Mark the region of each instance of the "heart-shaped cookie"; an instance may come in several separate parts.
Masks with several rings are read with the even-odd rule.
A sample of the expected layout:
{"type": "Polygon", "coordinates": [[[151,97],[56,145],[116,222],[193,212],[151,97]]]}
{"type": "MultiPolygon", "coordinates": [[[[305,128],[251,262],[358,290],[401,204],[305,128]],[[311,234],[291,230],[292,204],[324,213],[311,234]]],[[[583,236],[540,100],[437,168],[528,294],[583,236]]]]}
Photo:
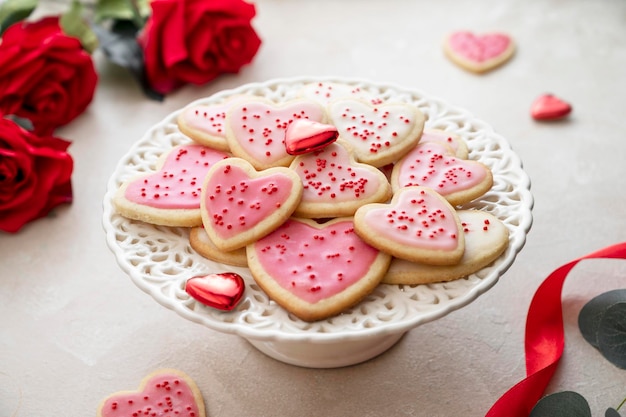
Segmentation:
{"type": "Polygon", "coordinates": [[[156,172],[135,177],[123,183],[114,197],[113,202],[120,214],[126,217],[151,223],[168,226],[189,227],[198,226],[202,224],[200,209],[200,198],[202,182],[206,174],[214,163],[229,157],[226,153],[198,144],[188,144],[175,147],[160,158],[156,172]]]}
{"type": "Polygon", "coordinates": [[[325,119],[325,112],[322,106],[313,101],[301,99],[278,104],[259,98],[251,99],[243,103],[238,103],[231,107],[227,115],[227,140],[231,151],[234,155],[247,160],[256,168],[260,170],[275,166],[288,166],[295,157],[287,153],[285,142],[285,132],[287,128],[295,119],[306,119],[323,123],[325,119]]]}
{"type": "Polygon", "coordinates": [[[198,143],[223,151],[229,151],[229,146],[226,137],[226,115],[228,111],[241,97],[237,96],[222,103],[209,105],[203,104],[193,104],[185,107],[177,117],[177,124],[182,133],[188,136],[198,143]]]}
{"type": "Polygon", "coordinates": [[[489,265],[503,253],[508,245],[508,229],[499,219],[488,213],[477,210],[460,210],[457,211],[463,230],[465,242],[465,251],[461,260],[457,265],[443,266],[428,265],[423,263],[416,263],[396,258],[393,259],[389,269],[383,280],[383,283],[413,285],[449,281],[467,276],[489,265]]]}
{"type": "Polygon", "coordinates": [[[556,120],[564,118],[571,113],[572,109],[570,104],[551,94],[546,94],[539,97],[532,103],[531,110],[531,116],[536,120],[556,120]]]}
{"type": "Polygon", "coordinates": [[[502,33],[474,34],[470,31],[457,31],[450,34],[446,39],[444,43],[444,50],[449,59],[458,65],[467,70],[477,73],[483,73],[491,70],[501,65],[510,59],[514,53],[515,49],[515,45],[512,39],[509,35],[502,33]]]}
{"type": "Polygon", "coordinates": [[[203,226],[190,228],[189,237],[189,242],[191,247],[202,256],[213,261],[229,265],[243,267],[247,267],[246,251],[244,247],[230,251],[225,251],[221,250],[212,242],[203,226]]]}
{"type": "Polygon", "coordinates": [[[193,380],[187,374],[175,369],[163,369],[150,374],[143,379],[137,391],[120,391],[109,396],[102,401],[97,410],[97,417],[163,416],[192,417],[206,417],[204,402],[201,393],[193,380]]]}
{"type": "Polygon", "coordinates": [[[493,186],[493,176],[490,169],[485,165],[476,161],[459,159],[452,155],[451,149],[441,143],[426,142],[419,144],[395,165],[392,172],[391,182],[394,192],[406,186],[425,186],[433,189],[443,196],[453,205],[463,204],[481,196],[493,186]]]}
{"type": "Polygon", "coordinates": [[[274,232],[247,247],[248,263],[254,279],[270,298],[301,319],[307,321],[320,320],[335,315],[356,304],[371,292],[378,284],[389,265],[390,256],[375,249],[355,235],[352,218],[338,218],[323,224],[319,224],[311,220],[291,218],[274,232]]]}
{"type": "Polygon", "coordinates": [[[202,187],[201,210],[203,225],[210,239],[220,250],[231,251],[245,246],[271,232],[284,222],[295,210],[301,199],[303,187],[299,177],[295,172],[285,167],[276,167],[257,172],[251,164],[240,158],[229,158],[214,165],[207,174],[202,187]]]}
{"type": "Polygon", "coordinates": [[[399,159],[418,143],[424,126],[425,116],[416,106],[405,103],[384,103],[376,106],[364,101],[345,99],[332,102],[328,107],[329,116],[333,124],[337,127],[340,137],[348,142],[353,150],[356,160],[377,167],[382,167],[399,159]]]}
{"type": "Polygon", "coordinates": [[[333,143],[338,137],[338,130],[333,126],[305,119],[298,119],[289,124],[285,133],[285,146],[288,154],[293,155],[299,155],[319,150],[333,143]]]}
{"type": "Polygon", "coordinates": [[[356,162],[346,147],[343,141],[339,141],[319,151],[299,156],[293,161],[290,167],[300,176],[304,189],[301,201],[294,214],[299,217],[314,218],[322,218],[350,216],[363,204],[375,202],[383,202],[391,197],[391,187],[384,174],[379,170],[369,165],[356,162]]]}
{"type": "Polygon", "coordinates": [[[191,297],[203,304],[216,309],[227,311],[232,310],[240,301],[245,289],[245,284],[243,278],[238,274],[231,272],[213,273],[201,276],[192,277],[186,281],[185,290],[191,297]]]}
{"type": "Polygon", "coordinates": [[[316,101],[324,106],[328,105],[331,101],[338,99],[350,98],[355,99],[363,99],[375,105],[383,103],[383,98],[365,91],[357,86],[339,83],[319,81],[321,82],[310,83],[305,85],[300,92],[300,96],[316,101]]]}
{"type": "Polygon", "coordinates": [[[464,251],[464,236],[458,216],[454,208],[438,193],[427,187],[412,186],[404,188],[395,193],[389,204],[374,203],[365,205],[358,209],[354,218],[355,230],[360,237],[371,245],[398,258],[435,265],[453,265],[460,261],[464,251]]]}
{"type": "Polygon", "coordinates": [[[419,144],[430,142],[434,142],[446,145],[447,146],[452,149],[454,156],[461,159],[467,159],[469,154],[469,150],[466,143],[461,136],[457,134],[438,129],[425,129],[422,134],[419,144]]]}

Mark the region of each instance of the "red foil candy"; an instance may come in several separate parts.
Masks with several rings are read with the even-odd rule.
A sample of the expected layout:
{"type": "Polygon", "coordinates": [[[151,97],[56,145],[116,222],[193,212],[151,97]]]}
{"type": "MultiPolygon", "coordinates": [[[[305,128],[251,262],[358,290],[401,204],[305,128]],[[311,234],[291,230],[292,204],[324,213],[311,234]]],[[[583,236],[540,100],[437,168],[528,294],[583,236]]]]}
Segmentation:
{"type": "Polygon", "coordinates": [[[291,155],[299,155],[315,151],[323,148],[334,142],[338,137],[338,132],[335,126],[321,123],[306,119],[295,119],[288,127],[285,132],[285,144],[287,153],[291,155]]]}
{"type": "Polygon", "coordinates": [[[226,311],[232,310],[238,303],[243,295],[245,287],[244,281],[240,275],[230,272],[224,273],[214,273],[203,276],[198,276],[191,278],[186,282],[185,291],[192,297],[201,303],[210,307],[226,311]]]}

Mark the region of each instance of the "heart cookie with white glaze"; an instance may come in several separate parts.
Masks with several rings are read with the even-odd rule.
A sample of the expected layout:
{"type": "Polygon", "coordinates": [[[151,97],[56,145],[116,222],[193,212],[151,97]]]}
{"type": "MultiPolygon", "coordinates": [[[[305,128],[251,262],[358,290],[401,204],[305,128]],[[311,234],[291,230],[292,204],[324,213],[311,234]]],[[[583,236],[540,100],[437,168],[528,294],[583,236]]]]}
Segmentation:
{"type": "Polygon", "coordinates": [[[203,225],[210,239],[220,250],[229,251],[241,248],[271,232],[283,223],[293,213],[300,201],[303,189],[299,176],[287,167],[276,167],[257,172],[250,163],[240,158],[229,158],[214,165],[207,174],[202,187],[201,202],[201,210],[203,225]]]}
{"type": "Polygon", "coordinates": [[[303,184],[303,193],[301,201],[294,214],[299,217],[312,218],[321,218],[351,216],[363,204],[387,201],[391,196],[391,187],[384,174],[379,170],[369,165],[356,162],[342,140],[328,146],[320,151],[298,156],[292,163],[290,167],[300,176],[303,184]]]}
{"type": "Polygon", "coordinates": [[[427,187],[414,186],[403,188],[396,193],[389,204],[378,203],[365,205],[358,209],[354,218],[355,230],[362,239],[371,245],[398,258],[435,265],[453,265],[460,261],[464,252],[464,238],[461,224],[455,209],[438,193],[427,187]]]}
{"type": "Polygon", "coordinates": [[[285,142],[285,133],[288,126],[296,119],[306,119],[317,122],[323,123],[327,117],[324,108],[313,101],[301,99],[278,104],[259,98],[251,98],[243,103],[238,103],[231,107],[227,115],[227,128],[226,135],[230,150],[235,155],[250,162],[255,168],[260,170],[276,166],[288,166],[295,156],[287,153],[285,142]]]}
{"type": "Polygon", "coordinates": [[[499,219],[489,213],[477,210],[459,210],[457,213],[462,225],[465,242],[465,251],[461,260],[457,265],[439,266],[410,262],[402,259],[394,258],[382,282],[388,284],[397,284],[414,285],[455,280],[469,275],[489,265],[505,251],[508,245],[508,229],[499,219]]]}
{"type": "Polygon", "coordinates": [[[444,52],[449,59],[461,67],[472,72],[479,73],[484,73],[493,69],[503,64],[513,56],[515,49],[515,45],[512,39],[509,35],[502,33],[498,33],[476,34],[470,31],[457,31],[450,34],[446,39],[444,43],[444,52]]]}
{"type": "Polygon", "coordinates": [[[453,155],[461,159],[467,159],[469,154],[469,150],[467,145],[463,138],[457,134],[438,129],[425,129],[422,134],[419,144],[434,142],[446,145],[447,147],[451,148],[453,155]]]}
{"type": "Polygon", "coordinates": [[[301,319],[307,321],[321,320],[335,315],[356,304],[373,291],[388,268],[391,257],[364,242],[354,231],[352,218],[337,218],[323,224],[319,224],[312,220],[291,218],[275,231],[258,241],[247,246],[248,263],[254,279],[270,298],[301,319]]]}
{"type": "Polygon", "coordinates": [[[355,160],[377,167],[382,167],[399,159],[403,156],[419,142],[424,126],[425,116],[416,106],[405,103],[383,103],[379,105],[373,105],[365,101],[346,99],[341,99],[330,103],[328,107],[329,116],[332,122],[338,129],[340,137],[349,143],[354,152],[355,160]]]}
{"type": "Polygon", "coordinates": [[[394,165],[391,178],[392,187],[394,191],[410,186],[424,186],[434,189],[453,205],[464,204],[481,196],[493,186],[493,176],[490,169],[485,165],[477,161],[466,160],[455,157],[451,148],[441,143],[425,142],[418,145],[394,165]]]}
{"type": "Polygon", "coordinates": [[[204,402],[201,393],[193,380],[187,374],[175,369],[164,369],[154,372],[143,379],[137,391],[121,391],[110,395],[99,404],[97,411],[97,417],[161,416],[194,417],[206,417],[204,402]]]}
{"type": "Polygon", "coordinates": [[[365,100],[375,105],[383,103],[383,98],[366,92],[358,86],[329,82],[324,82],[319,82],[306,84],[299,93],[302,97],[316,101],[325,106],[334,100],[348,98],[365,100]]]}
{"type": "Polygon", "coordinates": [[[201,225],[200,198],[202,182],[210,167],[219,161],[229,157],[226,153],[198,144],[188,144],[175,147],[163,155],[158,162],[156,172],[148,174],[143,174],[125,181],[118,190],[112,202],[120,214],[126,217],[158,225],[182,227],[191,227],[201,225]]]}

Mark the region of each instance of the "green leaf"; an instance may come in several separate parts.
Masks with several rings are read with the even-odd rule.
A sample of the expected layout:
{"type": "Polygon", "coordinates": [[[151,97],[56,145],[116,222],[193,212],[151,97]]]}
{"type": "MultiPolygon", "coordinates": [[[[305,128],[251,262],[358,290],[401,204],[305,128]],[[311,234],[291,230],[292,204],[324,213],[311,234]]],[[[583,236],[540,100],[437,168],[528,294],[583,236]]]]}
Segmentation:
{"type": "Polygon", "coordinates": [[[5,0],[4,2],[0,2],[0,36],[11,25],[27,18],[33,12],[37,5],[38,0],[5,0]]]}
{"type": "Polygon", "coordinates": [[[593,346],[598,348],[597,334],[599,329],[601,319],[608,307],[619,302],[626,302],[626,289],[618,289],[606,292],[595,297],[585,304],[579,313],[578,322],[580,331],[585,340],[593,346]]]}
{"type": "Polygon", "coordinates": [[[535,406],[532,410],[529,417],[592,417],[591,411],[588,403],[586,399],[578,393],[570,391],[564,391],[543,397],[535,406]]]}
{"type": "Polygon", "coordinates": [[[65,34],[78,38],[85,50],[91,53],[98,47],[98,39],[95,33],[91,29],[82,16],[83,10],[83,6],[76,0],[74,0],[71,5],[70,9],[60,17],[60,24],[65,34]]]}
{"type": "Polygon", "coordinates": [[[605,358],[618,367],[622,369],[626,369],[626,302],[619,302],[608,307],[605,313],[600,320],[598,332],[598,348],[605,358]]]}
{"type": "Polygon", "coordinates": [[[96,5],[95,12],[95,22],[101,22],[108,19],[117,20],[133,20],[139,29],[140,29],[151,12],[149,4],[149,0],[99,0],[96,5]]]}

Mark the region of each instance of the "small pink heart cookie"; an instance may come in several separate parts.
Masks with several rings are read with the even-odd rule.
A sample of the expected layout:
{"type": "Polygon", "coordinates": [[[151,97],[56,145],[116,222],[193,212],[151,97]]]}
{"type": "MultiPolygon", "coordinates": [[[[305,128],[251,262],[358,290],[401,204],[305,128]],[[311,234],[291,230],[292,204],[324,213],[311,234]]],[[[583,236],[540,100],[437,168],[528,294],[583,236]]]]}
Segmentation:
{"type": "Polygon", "coordinates": [[[383,283],[413,285],[455,280],[469,275],[489,265],[505,251],[508,245],[508,229],[499,219],[489,213],[477,210],[460,210],[457,211],[463,230],[465,242],[465,250],[461,260],[457,265],[439,266],[410,262],[402,259],[394,258],[387,273],[383,279],[383,283]]]}
{"type": "Polygon", "coordinates": [[[483,73],[491,70],[503,64],[513,56],[515,49],[515,45],[511,37],[507,34],[501,33],[475,34],[469,31],[457,31],[450,34],[446,39],[444,43],[444,51],[449,59],[464,69],[477,73],[483,73]]]}
{"type": "Polygon", "coordinates": [[[215,149],[225,151],[229,151],[229,146],[226,137],[226,115],[228,111],[236,101],[241,99],[241,96],[229,99],[223,103],[207,105],[208,104],[192,104],[184,108],[177,117],[177,124],[182,133],[188,136],[196,142],[215,149]]]}
{"type": "Polygon", "coordinates": [[[313,218],[324,218],[350,216],[363,204],[387,201],[391,196],[391,187],[384,174],[379,170],[369,165],[356,162],[343,141],[338,141],[319,151],[299,156],[292,162],[290,168],[298,174],[302,181],[304,190],[301,201],[294,214],[298,217],[313,218]]]}
{"type": "Polygon", "coordinates": [[[389,265],[391,257],[365,243],[354,231],[352,218],[337,218],[321,225],[312,220],[291,218],[274,232],[247,247],[248,263],[254,279],[270,298],[302,320],[309,321],[321,320],[338,314],[359,302],[376,288],[389,265]]]}
{"type": "Polygon", "coordinates": [[[204,401],[200,392],[194,381],[187,374],[175,369],[164,369],[153,372],[143,379],[137,391],[121,391],[110,395],[101,402],[97,410],[97,417],[162,416],[193,417],[206,417],[204,401]]]}
{"type": "Polygon", "coordinates": [[[213,273],[205,275],[192,277],[186,281],[185,290],[192,298],[207,306],[224,311],[229,311],[235,308],[241,299],[245,289],[245,284],[243,278],[238,274],[231,272],[213,273]]]}
{"type": "Polygon", "coordinates": [[[401,189],[394,196],[389,204],[378,203],[365,205],[358,209],[354,218],[355,230],[362,239],[371,245],[398,258],[435,265],[453,265],[460,261],[464,252],[464,237],[460,221],[454,208],[438,193],[427,187],[412,186],[401,189]]]}
{"type": "Polygon", "coordinates": [[[201,210],[203,225],[210,239],[220,250],[231,251],[245,246],[271,232],[286,221],[300,203],[303,187],[298,175],[287,167],[276,167],[257,172],[251,164],[241,158],[229,158],[214,165],[207,174],[202,187],[201,210]]]}
{"type": "Polygon", "coordinates": [[[531,110],[531,116],[536,120],[558,120],[563,118],[570,114],[572,110],[572,108],[570,104],[551,94],[546,94],[539,97],[532,103],[531,110]]]}
{"type": "Polygon", "coordinates": [[[308,100],[300,99],[278,104],[259,98],[250,98],[246,101],[238,103],[231,107],[227,115],[227,139],[231,152],[235,155],[250,162],[256,169],[260,170],[276,166],[289,166],[294,157],[287,152],[285,144],[285,133],[288,127],[296,119],[306,119],[322,123],[325,122],[326,114],[324,108],[315,102],[308,100]]]}
{"type": "Polygon", "coordinates": [[[377,106],[362,100],[343,99],[332,102],[328,107],[329,116],[339,132],[340,137],[349,143],[354,152],[356,160],[377,167],[382,167],[399,159],[419,142],[425,122],[425,116],[416,106],[405,103],[384,103],[377,106]]]}
{"type": "Polygon", "coordinates": [[[202,181],[212,165],[228,157],[226,153],[198,144],[188,144],[175,147],[163,155],[158,162],[156,172],[148,174],[143,174],[125,181],[118,190],[112,202],[120,214],[128,218],[144,221],[148,223],[167,226],[186,227],[198,226],[202,224],[200,209],[200,198],[202,181]]]}
{"type": "Polygon", "coordinates": [[[460,159],[454,156],[452,149],[441,143],[426,142],[419,144],[403,158],[395,164],[392,172],[391,183],[394,191],[410,186],[425,186],[435,190],[449,201],[453,205],[463,204],[481,196],[493,186],[493,176],[490,169],[485,165],[476,161],[460,159]]]}

